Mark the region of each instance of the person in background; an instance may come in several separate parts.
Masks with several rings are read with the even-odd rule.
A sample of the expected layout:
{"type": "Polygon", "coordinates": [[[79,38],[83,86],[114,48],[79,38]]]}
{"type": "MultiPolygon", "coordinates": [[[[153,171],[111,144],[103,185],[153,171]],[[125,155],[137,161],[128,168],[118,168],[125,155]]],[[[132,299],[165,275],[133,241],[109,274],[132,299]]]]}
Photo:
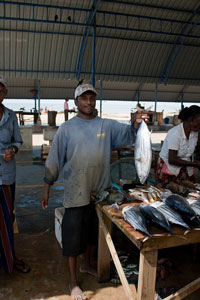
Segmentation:
{"type": "Polygon", "coordinates": [[[6,83],[2,77],[0,77],[0,267],[3,267],[6,273],[12,273],[13,269],[15,269],[20,272],[25,273],[30,272],[30,267],[21,260],[17,259],[15,255],[13,226],[14,218],[15,217],[13,212],[14,208],[15,192],[16,169],[16,165],[15,156],[22,144],[22,140],[16,116],[14,112],[3,105],[3,100],[7,93],[7,87],[6,83]]]}
{"type": "Polygon", "coordinates": [[[75,91],[75,104],[78,109],[78,114],[67,122],[63,123],[58,130],[53,142],[45,167],[45,183],[44,192],[41,201],[42,208],[46,209],[48,206],[50,187],[57,179],[60,171],[63,169],[64,179],[64,202],[65,212],[62,223],[62,237],[63,255],[67,257],[69,269],[69,287],[72,298],[82,300],[86,298],[77,281],[76,268],[78,256],[82,255],[82,261],[80,265],[79,271],[91,274],[97,276],[96,270],[91,266],[91,253],[97,243],[98,237],[98,220],[95,209],[95,204],[91,195],[105,189],[111,185],[110,172],[110,161],[112,149],[127,145],[132,145],[135,137],[135,131],[139,126],[142,117],[147,118],[146,115],[139,115],[134,125],[128,125],[120,123],[114,120],[104,119],[94,115],[97,93],[94,87],[90,84],[79,84],[75,91]]]}
{"type": "Polygon", "coordinates": [[[66,96],[64,104],[64,111],[65,121],[68,121],[68,113],[69,107],[68,100],[69,100],[66,96]]]}
{"type": "Polygon", "coordinates": [[[181,121],[181,123],[169,130],[167,135],[162,146],[157,165],[157,174],[156,172],[157,181],[161,183],[164,188],[168,183],[173,182],[178,184],[182,182],[180,181],[187,180],[194,181],[194,168],[200,169],[200,161],[194,161],[192,159],[198,139],[198,132],[200,129],[200,106],[193,105],[185,108],[179,113],[178,117],[181,121]]]}

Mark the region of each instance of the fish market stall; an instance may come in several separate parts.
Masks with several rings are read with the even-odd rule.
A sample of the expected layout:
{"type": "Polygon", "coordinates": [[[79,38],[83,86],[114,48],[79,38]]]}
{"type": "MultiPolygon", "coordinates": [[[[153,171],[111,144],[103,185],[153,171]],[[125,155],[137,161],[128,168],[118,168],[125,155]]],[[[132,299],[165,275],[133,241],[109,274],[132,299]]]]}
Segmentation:
{"type": "MultiPolygon", "coordinates": [[[[139,207],[141,203],[147,206],[151,206],[142,202],[138,203],[138,199],[137,201],[131,201],[128,203],[123,203],[118,206],[118,209],[104,202],[98,203],[96,208],[99,219],[99,233],[98,266],[98,278],[100,282],[110,279],[110,255],[112,255],[113,260],[125,292],[127,299],[132,300],[154,300],[155,294],[156,275],[158,251],[160,249],[192,244],[200,242],[199,226],[192,226],[192,230],[188,225],[180,224],[183,226],[172,225],[168,233],[161,228],[151,226],[149,232],[144,233],[140,230],[135,230],[133,226],[131,226],[127,216],[127,222],[124,217],[128,209],[132,208],[139,212],[139,207]],[[120,262],[111,237],[111,231],[112,223],[114,223],[129,239],[140,251],[139,276],[137,291],[134,285],[130,287],[127,280],[120,262]]],[[[165,299],[165,300],[176,299],[182,299],[196,290],[200,288],[200,277],[184,287],[165,299]]],[[[170,197],[168,201],[170,203],[170,197]]]]}

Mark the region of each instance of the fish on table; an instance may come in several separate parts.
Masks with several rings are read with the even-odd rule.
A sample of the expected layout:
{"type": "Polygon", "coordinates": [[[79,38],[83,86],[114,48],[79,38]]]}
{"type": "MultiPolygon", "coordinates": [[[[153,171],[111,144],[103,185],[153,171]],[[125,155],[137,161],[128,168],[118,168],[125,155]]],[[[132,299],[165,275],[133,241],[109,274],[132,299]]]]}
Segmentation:
{"type": "Polygon", "coordinates": [[[190,228],[187,223],[183,220],[179,214],[164,203],[160,201],[159,201],[152,204],[151,205],[161,212],[165,217],[169,223],[181,226],[190,230],[190,228]]]}
{"type": "Polygon", "coordinates": [[[179,213],[185,220],[190,221],[197,224],[198,225],[200,225],[200,222],[198,218],[196,213],[185,198],[181,196],[176,194],[173,194],[171,195],[165,199],[165,204],[171,208],[179,213]]]}
{"type": "Polygon", "coordinates": [[[139,208],[144,217],[148,220],[154,225],[171,233],[172,234],[174,234],[170,227],[168,220],[167,220],[163,214],[154,207],[151,206],[146,204],[141,204],[139,208]]]}
{"type": "Polygon", "coordinates": [[[151,138],[150,136],[151,134],[144,120],[143,119],[137,132],[137,133],[134,150],[134,155],[135,165],[138,177],[141,184],[144,184],[149,174],[151,166],[152,159],[151,138]]]}
{"type": "Polygon", "coordinates": [[[134,207],[132,206],[125,206],[122,210],[122,214],[123,216],[125,221],[129,223],[134,229],[140,231],[144,233],[149,237],[153,236],[148,232],[146,219],[145,218],[141,213],[141,212],[134,207]]]}

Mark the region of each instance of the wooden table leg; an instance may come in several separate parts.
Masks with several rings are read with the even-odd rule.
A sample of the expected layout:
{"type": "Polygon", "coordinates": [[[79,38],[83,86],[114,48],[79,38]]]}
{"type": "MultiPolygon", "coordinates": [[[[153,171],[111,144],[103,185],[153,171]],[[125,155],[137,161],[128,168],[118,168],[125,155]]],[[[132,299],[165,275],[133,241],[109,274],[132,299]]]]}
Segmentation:
{"type": "Polygon", "coordinates": [[[137,298],[135,286],[133,286],[133,288],[132,292],[128,283],[127,279],[125,275],[122,267],[117,253],[115,248],[109,231],[104,221],[103,215],[101,211],[97,208],[97,213],[99,220],[99,224],[104,234],[104,237],[106,241],[111,254],[116,268],[123,287],[124,289],[125,294],[128,300],[136,300],[137,298]]]}
{"type": "Polygon", "coordinates": [[[157,260],[158,250],[153,250],[155,251],[149,251],[141,252],[140,255],[139,275],[138,290],[138,296],[137,300],[154,300],[155,294],[156,273],[157,265],[157,260]]]}
{"type": "MultiPolygon", "coordinates": [[[[97,266],[98,280],[100,282],[105,282],[110,280],[110,252],[102,229],[99,223],[99,233],[98,252],[98,268],[97,266]]],[[[107,228],[110,233],[111,233],[111,229],[112,223],[110,219],[104,215],[103,218],[107,228]]]]}

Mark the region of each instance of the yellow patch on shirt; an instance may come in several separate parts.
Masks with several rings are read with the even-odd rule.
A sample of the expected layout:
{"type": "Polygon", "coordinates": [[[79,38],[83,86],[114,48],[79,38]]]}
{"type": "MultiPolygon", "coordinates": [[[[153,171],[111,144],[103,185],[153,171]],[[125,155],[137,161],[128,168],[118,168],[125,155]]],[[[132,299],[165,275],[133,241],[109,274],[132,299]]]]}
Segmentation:
{"type": "Polygon", "coordinates": [[[106,134],[104,133],[98,133],[97,136],[98,137],[100,138],[105,137],[106,134]]]}

